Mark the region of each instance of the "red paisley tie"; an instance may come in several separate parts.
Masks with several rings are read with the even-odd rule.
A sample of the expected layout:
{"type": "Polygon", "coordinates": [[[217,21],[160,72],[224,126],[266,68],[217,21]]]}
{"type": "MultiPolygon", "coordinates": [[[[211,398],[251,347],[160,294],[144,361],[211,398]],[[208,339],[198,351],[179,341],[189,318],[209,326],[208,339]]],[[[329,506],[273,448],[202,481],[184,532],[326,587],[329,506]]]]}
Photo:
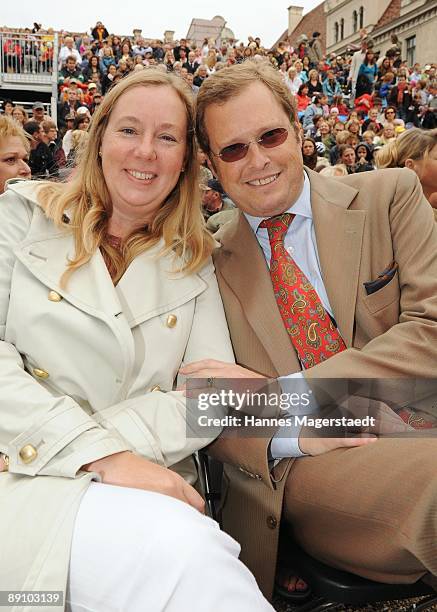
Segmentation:
{"type": "Polygon", "coordinates": [[[259,227],[267,229],[271,247],[270,273],[276,301],[286,329],[303,367],[307,369],[344,350],[346,346],[341,336],[324,307],[316,291],[305,275],[285,249],[284,240],[287,231],[295,215],[289,213],[284,214],[264,220],[259,227]]]}

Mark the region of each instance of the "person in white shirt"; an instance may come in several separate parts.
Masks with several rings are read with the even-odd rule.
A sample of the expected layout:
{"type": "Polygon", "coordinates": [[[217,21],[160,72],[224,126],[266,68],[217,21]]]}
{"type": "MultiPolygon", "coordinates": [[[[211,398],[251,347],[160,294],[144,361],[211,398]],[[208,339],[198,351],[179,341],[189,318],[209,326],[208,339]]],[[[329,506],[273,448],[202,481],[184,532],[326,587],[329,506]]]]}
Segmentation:
{"type": "Polygon", "coordinates": [[[69,56],[73,56],[76,60],[76,65],[79,65],[82,61],[81,55],[74,45],[74,41],[72,37],[66,36],[64,40],[64,44],[61,48],[59,53],[58,62],[58,66],[60,70],[64,64],[69,56]]]}

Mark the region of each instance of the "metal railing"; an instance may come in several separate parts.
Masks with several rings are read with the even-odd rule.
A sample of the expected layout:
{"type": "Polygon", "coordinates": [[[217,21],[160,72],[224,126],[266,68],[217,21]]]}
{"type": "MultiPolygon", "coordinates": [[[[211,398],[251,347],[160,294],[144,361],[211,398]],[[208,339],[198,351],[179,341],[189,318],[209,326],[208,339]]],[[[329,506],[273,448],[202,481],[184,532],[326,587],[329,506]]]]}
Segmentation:
{"type": "Polygon", "coordinates": [[[57,86],[58,76],[58,58],[59,48],[58,33],[49,34],[45,33],[0,32],[0,86],[11,88],[17,87],[32,90],[32,86],[38,88],[45,86],[50,88],[52,96],[52,115],[56,115],[57,86]]]}

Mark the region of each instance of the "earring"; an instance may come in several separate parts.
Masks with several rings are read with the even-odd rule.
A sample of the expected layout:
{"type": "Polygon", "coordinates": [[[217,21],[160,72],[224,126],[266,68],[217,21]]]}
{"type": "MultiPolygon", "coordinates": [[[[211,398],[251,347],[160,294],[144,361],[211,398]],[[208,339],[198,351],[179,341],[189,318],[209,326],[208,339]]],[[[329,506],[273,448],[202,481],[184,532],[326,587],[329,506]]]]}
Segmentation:
{"type": "Polygon", "coordinates": [[[100,150],[98,154],[100,158],[101,156],[102,158],[102,153],[100,150]]]}

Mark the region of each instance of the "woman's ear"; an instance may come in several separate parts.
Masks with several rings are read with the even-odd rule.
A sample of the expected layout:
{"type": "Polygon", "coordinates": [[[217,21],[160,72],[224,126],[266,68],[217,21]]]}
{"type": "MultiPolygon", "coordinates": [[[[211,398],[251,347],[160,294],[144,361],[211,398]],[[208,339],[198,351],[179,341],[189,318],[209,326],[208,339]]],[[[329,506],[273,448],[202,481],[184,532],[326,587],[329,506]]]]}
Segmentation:
{"type": "Polygon", "coordinates": [[[407,158],[405,161],[404,165],[405,167],[414,171],[416,171],[414,160],[410,159],[412,158],[407,158]]]}

